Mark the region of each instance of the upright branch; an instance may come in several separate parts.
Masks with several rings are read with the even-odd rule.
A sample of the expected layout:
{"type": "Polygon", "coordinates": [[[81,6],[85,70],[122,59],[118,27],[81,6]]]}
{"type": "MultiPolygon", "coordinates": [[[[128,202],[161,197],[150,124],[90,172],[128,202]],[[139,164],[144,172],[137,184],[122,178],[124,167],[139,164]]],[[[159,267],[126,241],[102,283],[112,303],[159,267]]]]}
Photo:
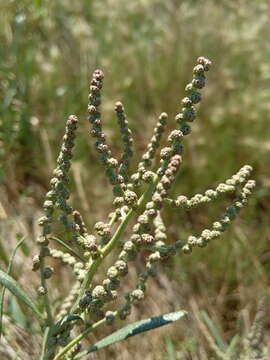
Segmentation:
{"type": "Polygon", "coordinates": [[[126,185],[129,179],[129,173],[130,161],[132,157],[133,153],[132,147],[133,143],[132,133],[128,125],[128,122],[123,105],[120,101],[115,104],[115,110],[121,135],[122,135],[123,149],[123,154],[122,154],[119,166],[119,173],[123,178],[126,185]]]}
{"type": "Polygon", "coordinates": [[[41,281],[41,285],[38,291],[39,295],[43,296],[46,310],[48,323],[52,324],[52,316],[51,309],[47,293],[48,291],[46,281],[52,276],[54,269],[49,266],[45,266],[45,256],[51,255],[48,247],[49,243],[49,237],[52,232],[53,215],[57,207],[62,211],[60,219],[68,231],[71,228],[68,219],[68,215],[72,213],[73,209],[67,203],[67,199],[69,198],[68,181],[68,172],[71,165],[72,153],[72,149],[74,145],[75,133],[77,128],[78,120],[77,116],[71,115],[68,119],[66,125],[66,129],[60,153],[57,160],[58,165],[52,174],[54,175],[50,183],[51,187],[50,191],[46,194],[43,206],[45,215],[39,219],[39,224],[42,229],[42,233],[37,240],[37,243],[40,247],[40,253],[33,258],[33,271],[40,270],[41,281]]]}
{"type": "Polygon", "coordinates": [[[89,121],[91,125],[91,135],[96,138],[95,146],[99,154],[99,158],[100,162],[104,165],[106,175],[113,186],[113,191],[116,196],[124,194],[121,185],[124,181],[123,175],[118,174],[117,170],[119,165],[117,160],[111,156],[111,151],[106,141],[106,136],[102,128],[102,124],[100,107],[101,103],[101,91],[103,83],[104,73],[100,70],[96,70],[93,74],[90,87],[89,102],[88,108],[89,116],[89,121]]]}
{"type": "MultiPolygon", "coordinates": [[[[138,165],[138,169],[136,173],[133,174],[131,178],[133,185],[137,187],[140,183],[140,180],[142,180],[144,174],[152,165],[154,158],[155,160],[156,153],[160,145],[160,142],[168,121],[168,117],[167,113],[163,112],[159,116],[157,124],[154,129],[154,134],[151,139],[148,145],[147,146],[147,150],[143,155],[141,160],[138,165]]],[[[143,179],[147,181],[147,176],[143,179]]]]}

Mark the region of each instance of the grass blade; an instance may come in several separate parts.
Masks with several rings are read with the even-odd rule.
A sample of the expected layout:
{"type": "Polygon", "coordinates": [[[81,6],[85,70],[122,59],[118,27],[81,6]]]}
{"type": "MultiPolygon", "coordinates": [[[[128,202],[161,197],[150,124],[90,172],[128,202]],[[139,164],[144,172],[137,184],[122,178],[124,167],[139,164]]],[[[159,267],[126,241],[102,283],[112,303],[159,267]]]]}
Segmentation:
{"type": "MultiPolygon", "coordinates": [[[[16,252],[23,243],[25,241],[25,237],[23,237],[17,244],[12,253],[10,258],[8,262],[8,265],[7,274],[10,274],[12,269],[12,267],[16,252]]],[[[6,286],[3,286],[0,297],[0,337],[1,339],[2,329],[2,324],[3,312],[4,298],[6,286]]]]}
{"type": "Polygon", "coordinates": [[[176,358],[176,354],[174,346],[172,341],[170,337],[167,336],[165,339],[166,349],[167,355],[166,353],[167,357],[167,360],[175,360],[176,358]]]}
{"type": "Polygon", "coordinates": [[[6,253],[6,251],[3,246],[2,244],[2,240],[0,238],[0,258],[4,263],[7,267],[9,263],[8,257],[6,253]]]}
{"type": "Polygon", "coordinates": [[[36,306],[32,300],[25,292],[17,282],[9,275],[5,272],[0,269],[0,283],[5,287],[15,296],[26,305],[32,309],[33,313],[37,316],[39,320],[43,320],[43,316],[42,315],[38,310],[36,306]]]}
{"type": "Polygon", "coordinates": [[[225,352],[227,347],[227,346],[223,341],[220,334],[218,329],[216,325],[214,324],[205,311],[202,311],[201,314],[202,317],[205,322],[210,330],[210,331],[216,342],[216,343],[221,351],[225,352]]]}
{"type": "Polygon", "coordinates": [[[11,297],[8,306],[8,314],[16,324],[25,329],[27,328],[28,324],[27,318],[26,317],[21,308],[21,307],[15,297],[11,297]]]}

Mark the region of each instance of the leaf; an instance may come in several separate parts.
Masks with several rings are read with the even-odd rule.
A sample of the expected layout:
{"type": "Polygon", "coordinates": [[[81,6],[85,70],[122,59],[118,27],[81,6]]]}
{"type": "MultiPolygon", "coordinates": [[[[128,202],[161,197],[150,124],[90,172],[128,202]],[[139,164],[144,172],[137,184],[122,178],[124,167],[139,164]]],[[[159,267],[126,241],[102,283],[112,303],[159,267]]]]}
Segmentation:
{"type": "Polygon", "coordinates": [[[99,341],[94,345],[82,352],[81,352],[74,357],[74,360],[86,355],[90,353],[101,349],[119,341],[124,340],[132,336],[166,325],[174,322],[178,320],[184,316],[187,315],[187,311],[180,311],[176,312],[170,313],[163,315],[142,320],[131,324],[113,333],[99,341]]]}
{"type": "Polygon", "coordinates": [[[170,337],[167,336],[165,339],[167,354],[167,359],[170,360],[175,360],[176,358],[176,354],[174,346],[172,341],[170,337]]]}
{"type": "Polygon", "coordinates": [[[10,316],[14,321],[15,323],[19,325],[23,328],[27,328],[28,322],[27,324],[27,319],[22,310],[20,306],[15,297],[11,297],[8,308],[9,308],[9,312],[10,316]]]}
{"type": "MultiPolygon", "coordinates": [[[[12,267],[16,252],[19,248],[21,245],[22,247],[24,240],[25,242],[25,237],[22,237],[20,241],[17,244],[14,249],[8,262],[8,265],[7,274],[9,274],[11,273],[12,267]]],[[[5,292],[5,286],[3,286],[0,297],[0,336],[1,338],[2,331],[2,327],[3,309],[5,292]]]]}
{"type": "Polygon", "coordinates": [[[232,355],[236,352],[237,346],[239,343],[241,339],[239,335],[237,333],[232,339],[227,349],[226,350],[226,355],[232,357],[232,355]]]}
{"type": "Polygon", "coordinates": [[[2,244],[1,238],[0,240],[0,259],[4,262],[7,267],[9,262],[8,260],[8,257],[4,248],[2,244]]]}
{"type": "Polygon", "coordinates": [[[205,322],[210,330],[216,342],[216,343],[220,349],[220,350],[225,351],[226,351],[227,346],[226,345],[223,341],[218,329],[216,325],[214,324],[205,311],[202,311],[201,314],[202,317],[205,322]]]}
{"type": "Polygon", "coordinates": [[[54,240],[64,247],[69,253],[75,256],[81,260],[81,261],[85,263],[86,261],[86,259],[76,251],[69,246],[63,241],[60,239],[56,237],[51,237],[50,239],[54,240]]]}
{"type": "Polygon", "coordinates": [[[36,306],[32,300],[25,292],[15,280],[5,272],[0,269],[0,283],[5,287],[15,296],[20,300],[26,305],[31,308],[34,313],[39,319],[39,320],[43,320],[43,316],[42,315],[38,310],[36,306]]]}
{"type": "Polygon", "coordinates": [[[70,314],[72,315],[67,315],[65,316],[59,321],[54,325],[52,330],[51,333],[52,334],[54,335],[59,333],[63,331],[68,324],[70,322],[75,321],[79,321],[83,322],[83,318],[76,314],[70,314]]]}

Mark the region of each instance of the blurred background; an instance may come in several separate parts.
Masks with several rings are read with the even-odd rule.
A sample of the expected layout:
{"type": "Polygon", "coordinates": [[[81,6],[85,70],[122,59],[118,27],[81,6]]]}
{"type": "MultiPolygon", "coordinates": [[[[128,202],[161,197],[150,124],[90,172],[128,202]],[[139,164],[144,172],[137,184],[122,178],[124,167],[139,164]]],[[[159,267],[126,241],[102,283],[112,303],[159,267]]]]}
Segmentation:
{"type": "MultiPolygon", "coordinates": [[[[90,227],[97,221],[104,220],[111,209],[111,190],[98,163],[87,119],[88,88],[91,75],[96,68],[101,68],[105,74],[103,93],[103,115],[104,127],[115,156],[121,156],[121,144],[113,108],[116,101],[123,101],[134,136],[136,153],[133,164],[134,169],[150,138],[159,114],[164,111],[170,115],[169,129],[174,127],[174,116],[179,110],[185,87],[192,77],[192,69],[199,55],[212,59],[213,66],[207,77],[207,83],[192,134],[185,141],[184,163],[172,195],[184,194],[188,196],[216,186],[234,173],[245,164],[253,165],[257,188],[247,207],[222,239],[206,248],[197,250],[189,257],[179,255],[161,268],[157,279],[151,280],[146,301],[135,310],[130,321],[184,308],[191,316],[187,322],[156,331],[101,351],[88,359],[105,359],[109,356],[118,359],[219,359],[212,342],[218,347],[228,346],[234,338],[235,344],[230,359],[240,346],[253,321],[258,303],[269,286],[270,255],[269,240],[270,169],[269,164],[270,138],[270,44],[269,40],[270,17],[270,2],[266,0],[166,0],[91,0],[60,0],[56,1],[42,0],[1,1],[0,42],[0,225],[1,269],[6,267],[9,255],[20,236],[27,235],[27,243],[18,253],[13,273],[34,295],[38,281],[37,276],[29,270],[35,239],[38,233],[36,221],[42,212],[42,204],[61,143],[68,114],[78,114],[80,122],[72,171],[72,204],[81,211],[90,227]]],[[[206,206],[190,213],[166,210],[165,219],[171,240],[183,238],[204,228],[225,209],[224,202],[210,207],[206,206]]],[[[26,340],[24,334],[30,334],[27,341],[31,342],[31,328],[19,304],[9,299],[6,314],[6,327],[4,358],[15,359],[12,349],[22,357],[21,343],[26,340]],[[15,330],[8,326],[11,322],[16,324],[15,330]]],[[[269,321],[265,331],[265,344],[270,342],[269,321]]],[[[55,288],[61,281],[63,273],[54,277],[55,288]]],[[[27,356],[32,360],[36,357],[30,352],[27,356]]]]}

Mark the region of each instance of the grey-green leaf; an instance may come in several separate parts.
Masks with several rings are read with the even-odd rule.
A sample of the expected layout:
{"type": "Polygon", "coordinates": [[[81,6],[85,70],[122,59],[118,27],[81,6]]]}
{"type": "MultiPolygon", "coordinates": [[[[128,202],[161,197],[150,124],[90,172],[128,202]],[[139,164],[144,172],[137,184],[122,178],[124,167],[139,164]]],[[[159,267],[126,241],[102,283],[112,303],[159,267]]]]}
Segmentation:
{"type": "Polygon", "coordinates": [[[166,325],[174,322],[180,319],[188,313],[185,310],[166,314],[156,317],[149,318],[131,324],[117,331],[97,342],[97,343],[86,350],[81,352],[74,357],[74,360],[105,347],[122,340],[124,340],[132,336],[166,325]]]}
{"type": "Polygon", "coordinates": [[[10,317],[14,320],[15,324],[20,325],[21,327],[26,329],[28,324],[27,319],[22,310],[18,302],[15,297],[11,297],[8,306],[8,310],[10,317]]]}
{"type": "Polygon", "coordinates": [[[0,269],[0,283],[5,287],[15,296],[26,305],[31,308],[35,315],[41,320],[43,320],[43,316],[42,315],[38,310],[36,306],[32,300],[14,279],[6,273],[0,269]]]}
{"type": "MultiPolygon", "coordinates": [[[[6,272],[8,275],[11,274],[13,263],[17,250],[22,246],[25,240],[25,237],[22,237],[18,242],[13,250],[10,258],[8,262],[8,267],[6,272]]],[[[3,286],[0,296],[0,337],[1,339],[2,331],[2,326],[3,314],[3,310],[5,291],[5,286],[3,286]]],[[[1,246],[0,247],[0,253],[1,251],[1,246]]],[[[1,245],[1,241],[0,240],[0,245],[1,245]]]]}

